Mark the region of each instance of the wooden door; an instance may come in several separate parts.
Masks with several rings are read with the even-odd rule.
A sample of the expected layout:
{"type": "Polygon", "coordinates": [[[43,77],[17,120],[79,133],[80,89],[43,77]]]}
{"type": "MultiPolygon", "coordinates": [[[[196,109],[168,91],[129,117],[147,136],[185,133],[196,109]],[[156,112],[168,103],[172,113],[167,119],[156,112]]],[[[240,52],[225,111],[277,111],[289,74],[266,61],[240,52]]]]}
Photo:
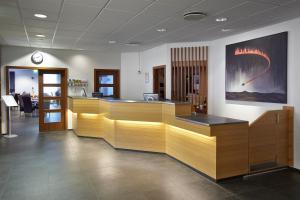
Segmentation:
{"type": "Polygon", "coordinates": [[[166,71],[165,66],[166,65],[160,66],[153,67],[153,93],[158,94],[160,99],[162,100],[166,98],[166,79],[165,74],[166,76],[165,69],[166,71]]]}
{"type": "Polygon", "coordinates": [[[119,70],[107,69],[95,69],[94,72],[94,91],[102,93],[103,97],[107,97],[120,98],[120,75],[119,70]]]}
{"type": "Polygon", "coordinates": [[[66,115],[67,93],[67,69],[39,69],[39,127],[40,131],[44,132],[51,131],[61,131],[66,129],[66,115]]]}

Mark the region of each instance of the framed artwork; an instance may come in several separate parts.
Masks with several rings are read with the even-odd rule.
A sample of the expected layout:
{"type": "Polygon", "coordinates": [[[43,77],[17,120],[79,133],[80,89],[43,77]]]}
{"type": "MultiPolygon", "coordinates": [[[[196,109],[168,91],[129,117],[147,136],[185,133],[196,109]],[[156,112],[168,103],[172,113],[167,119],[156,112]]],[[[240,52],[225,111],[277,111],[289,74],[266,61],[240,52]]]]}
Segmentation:
{"type": "Polygon", "coordinates": [[[225,84],[226,100],[251,101],[259,102],[282,103],[287,103],[287,53],[288,31],[243,42],[232,44],[226,46],[226,63],[225,84]]]}

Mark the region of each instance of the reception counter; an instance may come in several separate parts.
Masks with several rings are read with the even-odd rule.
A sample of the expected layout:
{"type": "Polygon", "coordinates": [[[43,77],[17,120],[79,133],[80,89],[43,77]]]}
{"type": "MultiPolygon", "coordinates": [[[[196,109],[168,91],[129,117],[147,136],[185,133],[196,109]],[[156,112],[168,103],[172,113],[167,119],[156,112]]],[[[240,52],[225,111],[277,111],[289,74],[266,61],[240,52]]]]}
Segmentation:
{"type": "Polygon", "coordinates": [[[163,102],[162,101],[152,102],[112,99],[85,98],[79,97],[68,97],[68,103],[69,111],[72,112],[73,131],[79,136],[101,138],[105,140],[116,149],[125,149],[165,153],[190,166],[196,169],[210,177],[217,180],[240,175],[247,174],[249,170],[248,163],[248,122],[239,120],[208,115],[191,115],[191,106],[189,103],[173,102],[169,101],[163,102]]]}

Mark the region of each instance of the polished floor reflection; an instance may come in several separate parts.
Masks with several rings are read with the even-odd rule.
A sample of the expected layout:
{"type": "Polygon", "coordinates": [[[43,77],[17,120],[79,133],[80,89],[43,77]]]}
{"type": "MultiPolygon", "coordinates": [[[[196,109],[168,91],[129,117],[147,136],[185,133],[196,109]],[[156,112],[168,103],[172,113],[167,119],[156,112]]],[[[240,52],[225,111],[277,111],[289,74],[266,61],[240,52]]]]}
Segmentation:
{"type": "Polygon", "coordinates": [[[13,133],[18,134],[18,138],[8,140],[0,136],[0,200],[94,200],[98,199],[135,200],[177,200],[250,199],[273,199],[300,199],[300,173],[292,170],[285,170],[270,174],[255,176],[245,179],[239,178],[221,182],[217,184],[184,165],[165,155],[121,150],[115,150],[102,140],[77,137],[70,131],[64,133],[38,134],[37,117],[20,117],[17,111],[13,116],[13,133]]]}

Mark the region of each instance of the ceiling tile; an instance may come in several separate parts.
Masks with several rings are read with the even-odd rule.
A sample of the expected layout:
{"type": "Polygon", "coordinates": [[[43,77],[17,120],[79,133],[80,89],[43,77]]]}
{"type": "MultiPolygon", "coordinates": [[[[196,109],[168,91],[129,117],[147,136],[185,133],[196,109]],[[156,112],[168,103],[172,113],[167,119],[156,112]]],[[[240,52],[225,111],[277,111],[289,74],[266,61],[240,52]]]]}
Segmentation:
{"type": "Polygon", "coordinates": [[[62,30],[58,29],[56,33],[56,38],[57,36],[60,37],[58,36],[66,37],[77,38],[83,33],[80,31],[72,31],[62,30]]]}
{"type": "Polygon", "coordinates": [[[183,9],[191,6],[195,4],[198,4],[205,1],[206,0],[183,0],[185,1],[181,0],[159,0],[160,3],[168,5],[176,5],[177,7],[181,7],[183,9]]]}
{"type": "Polygon", "coordinates": [[[35,17],[34,14],[38,13],[39,15],[40,11],[39,10],[29,9],[22,9],[22,14],[24,19],[29,19],[33,20],[46,21],[56,22],[58,20],[59,14],[60,13],[51,12],[47,12],[43,11],[42,14],[48,15],[46,19],[40,19],[35,17]]]}
{"type": "Polygon", "coordinates": [[[61,5],[62,0],[19,0],[21,8],[24,9],[29,9],[43,11],[50,12],[59,13],[59,12],[61,5]]]}
{"type": "Polygon", "coordinates": [[[133,14],[129,13],[120,12],[120,11],[109,10],[105,9],[98,19],[96,20],[92,26],[88,31],[90,33],[96,33],[102,35],[106,35],[112,32],[125,23],[132,17],[133,17],[133,14]]]}
{"type": "Polygon", "coordinates": [[[155,16],[159,16],[165,18],[169,17],[180,11],[182,11],[186,8],[181,6],[180,6],[177,4],[166,4],[158,2],[156,3],[155,3],[145,11],[145,14],[148,15],[155,16]]]}
{"type": "Polygon", "coordinates": [[[95,36],[105,36],[109,34],[115,30],[115,29],[119,26],[110,24],[106,24],[102,23],[104,24],[98,24],[102,26],[97,27],[93,26],[89,29],[85,35],[86,36],[94,37],[95,36]]]}
{"type": "Polygon", "coordinates": [[[118,24],[123,23],[129,20],[130,18],[134,17],[134,14],[121,11],[112,10],[108,9],[104,9],[98,19],[99,20],[96,20],[95,24],[99,23],[97,22],[104,23],[111,23],[118,24]]]}
{"type": "Polygon", "coordinates": [[[130,12],[136,13],[143,10],[145,7],[153,2],[153,0],[118,0],[111,0],[108,6],[106,7],[109,9],[125,11],[130,12]]]}
{"type": "Polygon", "coordinates": [[[297,0],[249,0],[249,1],[268,4],[282,5],[290,3],[295,1],[297,0]]]}
{"type": "Polygon", "coordinates": [[[185,10],[185,12],[194,11],[198,11],[203,12],[209,15],[209,16],[224,12],[227,10],[240,5],[241,4],[248,2],[244,0],[221,0],[223,1],[217,0],[205,0],[195,6],[191,7],[190,8],[185,10]]]}
{"type": "Polygon", "coordinates": [[[15,31],[0,30],[0,34],[5,41],[6,39],[10,40],[8,39],[13,40],[27,40],[27,39],[26,35],[24,31],[23,32],[15,31]]]}
{"type": "Polygon", "coordinates": [[[65,4],[60,22],[64,23],[77,24],[83,25],[84,24],[86,25],[91,22],[92,19],[97,15],[100,10],[100,8],[96,7],[87,6],[76,4],[65,4]]]}
{"type": "Polygon", "coordinates": [[[1,0],[0,2],[0,6],[9,6],[16,7],[17,6],[17,2],[14,0],[1,0]]]}
{"type": "Polygon", "coordinates": [[[7,6],[0,5],[0,18],[18,18],[20,17],[19,14],[17,7],[7,6]]]}
{"type": "Polygon", "coordinates": [[[27,31],[29,35],[34,36],[38,34],[42,34],[46,36],[51,37],[53,36],[54,30],[52,29],[48,29],[36,27],[27,27],[27,31]]]}
{"type": "Polygon", "coordinates": [[[216,14],[216,18],[219,17],[227,17],[228,19],[227,23],[233,21],[248,17],[255,14],[260,13],[269,9],[271,9],[277,7],[276,5],[263,4],[251,2],[245,4],[243,4],[239,6],[222,13],[223,14],[217,15],[216,14]]]}
{"type": "Polygon", "coordinates": [[[31,47],[42,48],[51,48],[51,43],[37,42],[33,42],[32,44],[31,42],[31,47]]]}
{"type": "Polygon", "coordinates": [[[30,44],[37,43],[45,43],[49,44],[50,43],[51,44],[52,39],[48,38],[41,38],[31,37],[29,38],[30,40],[30,44]]]}
{"type": "Polygon", "coordinates": [[[35,27],[39,28],[52,29],[54,30],[56,26],[56,24],[57,23],[53,22],[38,20],[33,20],[27,19],[25,20],[24,21],[24,22],[27,28],[28,27],[35,27]]]}
{"type": "Polygon", "coordinates": [[[10,39],[6,39],[5,42],[10,45],[15,46],[28,46],[28,44],[27,40],[22,40],[10,39]]]}
{"type": "Polygon", "coordinates": [[[20,32],[24,33],[24,26],[20,25],[5,24],[2,24],[1,26],[1,30],[8,31],[13,31],[20,32]]]}
{"type": "Polygon", "coordinates": [[[78,4],[82,5],[91,6],[103,7],[107,1],[108,0],[65,0],[66,3],[78,4]]]}
{"type": "Polygon", "coordinates": [[[58,28],[59,30],[74,31],[81,31],[85,30],[85,29],[87,25],[85,24],[78,24],[64,23],[60,23],[58,24],[58,28]]]}

